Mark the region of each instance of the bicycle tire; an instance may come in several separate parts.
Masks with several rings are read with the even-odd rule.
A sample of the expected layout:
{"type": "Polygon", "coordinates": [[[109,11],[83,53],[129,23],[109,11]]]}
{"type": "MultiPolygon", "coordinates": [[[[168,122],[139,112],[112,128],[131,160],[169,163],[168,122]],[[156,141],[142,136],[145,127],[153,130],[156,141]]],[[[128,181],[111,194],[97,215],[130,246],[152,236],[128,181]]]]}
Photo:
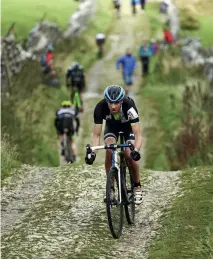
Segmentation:
{"type": "MultiPolygon", "coordinates": [[[[124,205],[126,219],[129,225],[130,224],[134,224],[135,214],[135,205],[134,200],[133,185],[133,181],[131,175],[128,169],[128,171],[125,176],[125,180],[123,184],[123,187],[125,184],[125,188],[127,192],[128,200],[129,201],[128,203],[124,205]],[[128,184],[127,182],[127,177],[129,180],[128,184]]],[[[125,170],[129,168],[127,166],[125,170]]]]}
{"type": "Polygon", "coordinates": [[[71,162],[72,164],[73,160],[72,151],[71,152],[70,145],[70,139],[66,134],[66,139],[65,154],[65,159],[67,163],[71,162]]]}
{"type": "Polygon", "coordinates": [[[118,185],[118,174],[117,170],[114,166],[113,169],[112,167],[107,175],[106,192],[106,207],[108,222],[109,228],[113,237],[115,238],[119,238],[121,236],[123,227],[123,204],[119,202],[118,198],[117,197],[117,201],[113,196],[113,199],[111,199],[111,194],[112,190],[111,185],[114,181],[114,188],[117,188],[117,192],[114,192],[114,197],[115,196],[119,194],[118,185]],[[115,213],[113,210],[113,208],[117,210],[115,213]]]}

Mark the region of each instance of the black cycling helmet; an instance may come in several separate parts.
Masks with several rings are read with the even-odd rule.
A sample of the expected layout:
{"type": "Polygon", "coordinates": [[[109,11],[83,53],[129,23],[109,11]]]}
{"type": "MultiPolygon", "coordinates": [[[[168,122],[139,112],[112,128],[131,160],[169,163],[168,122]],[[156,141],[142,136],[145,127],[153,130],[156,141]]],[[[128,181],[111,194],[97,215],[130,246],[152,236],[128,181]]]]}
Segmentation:
{"type": "Polygon", "coordinates": [[[109,86],[105,89],[104,94],[104,98],[110,103],[119,102],[123,100],[125,96],[125,90],[120,86],[116,85],[113,85],[109,86]]]}

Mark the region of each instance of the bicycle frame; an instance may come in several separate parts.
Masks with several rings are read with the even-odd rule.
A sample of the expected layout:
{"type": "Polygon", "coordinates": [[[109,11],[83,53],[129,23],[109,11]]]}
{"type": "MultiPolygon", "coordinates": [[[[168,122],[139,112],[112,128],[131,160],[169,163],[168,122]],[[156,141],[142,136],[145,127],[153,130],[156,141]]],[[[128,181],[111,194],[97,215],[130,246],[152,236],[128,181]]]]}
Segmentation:
{"type": "Polygon", "coordinates": [[[122,148],[130,147],[128,148],[133,149],[133,144],[129,143],[127,144],[112,144],[108,145],[94,146],[93,147],[87,146],[87,150],[89,149],[93,150],[110,149],[112,152],[112,163],[111,168],[114,167],[117,169],[118,173],[118,177],[119,193],[119,204],[123,203],[122,202],[122,198],[121,189],[122,191],[121,183],[121,179],[120,166],[118,161],[118,157],[119,151],[117,151],[117,149],[122,148]]]}

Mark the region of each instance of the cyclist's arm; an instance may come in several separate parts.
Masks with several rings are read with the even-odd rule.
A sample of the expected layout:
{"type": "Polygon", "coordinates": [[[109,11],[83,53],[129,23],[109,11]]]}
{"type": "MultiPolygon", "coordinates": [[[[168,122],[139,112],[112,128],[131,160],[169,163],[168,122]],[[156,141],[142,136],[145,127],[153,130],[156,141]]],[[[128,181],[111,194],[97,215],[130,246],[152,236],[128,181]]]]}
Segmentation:
{"type": "Polygon", "coordinates": [[[133,133],[135,136],[135,143],[134,145],[136,150],[139,151],[142,145],[142,139],[140,127],[139,121],[138,123],[131,123],[133,133]]]}
{"type": "Polygon", "coordinates": [[[119,70],[120,68],[120,64],[123,63],[123,56],[119,58],[116,62],[116,69],[119,70]]]}
{"type": "Polygon", "coordinates": [[[102,130],[102,124],[95,124],[94,126],[92,140],[92,146],[96,146],[100,145],[100,138],[102,130]]]}

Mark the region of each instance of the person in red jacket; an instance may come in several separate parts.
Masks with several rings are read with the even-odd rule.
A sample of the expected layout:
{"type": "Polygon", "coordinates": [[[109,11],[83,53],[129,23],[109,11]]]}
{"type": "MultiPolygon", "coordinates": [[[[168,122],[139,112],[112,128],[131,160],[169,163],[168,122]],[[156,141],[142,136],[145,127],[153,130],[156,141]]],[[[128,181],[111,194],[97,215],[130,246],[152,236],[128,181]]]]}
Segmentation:
{"type": "Polygon", "coordinates": [[[164,33],[164,41],[166,44],[170,44],[174,43],[174,39],[172,33],[166,28],[163,29],[164,33]]]}

